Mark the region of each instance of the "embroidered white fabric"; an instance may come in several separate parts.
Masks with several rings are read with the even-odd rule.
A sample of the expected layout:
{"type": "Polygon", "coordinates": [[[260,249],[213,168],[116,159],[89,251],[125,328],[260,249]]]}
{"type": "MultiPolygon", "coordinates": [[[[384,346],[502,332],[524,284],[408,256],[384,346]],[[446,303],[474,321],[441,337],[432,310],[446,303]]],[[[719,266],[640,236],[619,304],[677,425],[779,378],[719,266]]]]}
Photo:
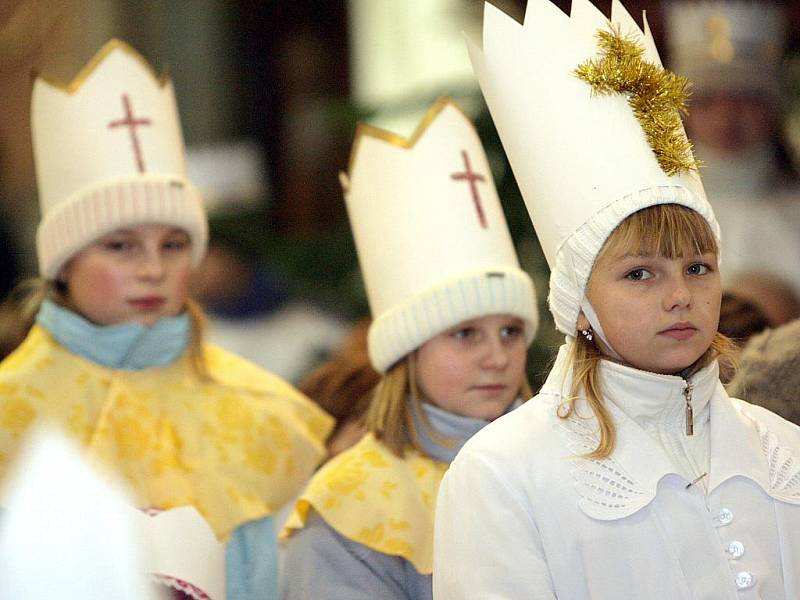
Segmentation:
{"type": "MultiPolygon", "coordinates": [[[[587,514],[601,518],[617,518],[633,512],[648,502],[650,498],[613,458],[608,457],[601,459],[576,458],[576,466],[570,470],[576,490],[581,497],[580,506],[587,514]]],[[[561,421],[562,430],[566,433],[567,446],[577,457],[592,451],[598,446],[599,437],[595,429],[590,426],[594,419],[588,421],[573,414],[561,421]]]]}
{"type": "Polygon", "coordinates": [[[761,442],[761,447],[769,465],[769,481],[771,492],[778,498],[791,501],[800,501],[800,463],[788,447],[780,445],[778,438],[765,425],[751,418],[755,423],[761,442]]]}

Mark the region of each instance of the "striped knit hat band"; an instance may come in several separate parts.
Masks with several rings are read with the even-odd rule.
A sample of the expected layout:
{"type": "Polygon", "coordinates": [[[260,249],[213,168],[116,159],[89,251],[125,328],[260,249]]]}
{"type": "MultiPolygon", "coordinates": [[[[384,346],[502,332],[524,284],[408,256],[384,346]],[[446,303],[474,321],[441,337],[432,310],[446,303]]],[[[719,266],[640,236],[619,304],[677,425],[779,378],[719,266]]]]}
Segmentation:
{"type": "Polygon", "coordinates": [[[368,334],[368,351],[373,366],[380,372],[385,372],[395,363],[438,334],[464,321],[492,314],[509,314],[522,319],[525,324],[525,338],[528,345],[533,341],[538,324],[538,317],[533,285],[529,276],[519,269],[501,267],[491,270],[482,269],[459,276],[428,289],[383,313],[373,321],[368,334]]]}

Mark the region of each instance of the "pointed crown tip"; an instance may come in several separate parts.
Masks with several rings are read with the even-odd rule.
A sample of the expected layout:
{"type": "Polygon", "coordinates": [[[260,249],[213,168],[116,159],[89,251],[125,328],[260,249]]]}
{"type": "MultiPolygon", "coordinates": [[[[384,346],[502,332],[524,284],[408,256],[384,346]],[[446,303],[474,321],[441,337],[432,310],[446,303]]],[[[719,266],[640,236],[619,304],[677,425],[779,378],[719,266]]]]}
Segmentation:
{"type": "Polygon", "coordinates": [[[42,72],[32,72],[32,78],[35,82],[39,81],[69,94],[73,94],[77,92],[96,70],[98,70],[108,57],[118,52],[124,53],[141,65],[162,88],[169,84],[171,80],[167,73],[158,74],[150,63],[133,46],[118,38],[111,38],[101,47],[70,81],[66,82],[47,75],[42,72]]]}
{"type": "Polygon", "coordinates": [[[352,176],[354,164],[359,151],[360,143],[364,137],[368,137],[381,140],[389,144],[405,150],[411,150],[425,134],[434,121],[449,107],[455,109],[472,128],[472,123],[458,102],[449,96],[440,96],[426,112],[412,134],[406,137],[388,130],[374,126],[362,121],[357,124],[346,174],[348,178],[352,176]]]}

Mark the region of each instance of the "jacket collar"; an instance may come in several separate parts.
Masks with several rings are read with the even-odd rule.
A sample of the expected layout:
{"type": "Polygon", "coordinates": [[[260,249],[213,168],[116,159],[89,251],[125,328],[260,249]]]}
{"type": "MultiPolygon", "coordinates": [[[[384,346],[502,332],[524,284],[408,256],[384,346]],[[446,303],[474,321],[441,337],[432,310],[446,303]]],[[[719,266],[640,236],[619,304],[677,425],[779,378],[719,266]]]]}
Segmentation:
{"type": "Polygon", "coordinates": [[[787,445],[792,440],[775,417],[775,427],[771,428],[768,420],[757,418],[757,410],[763,410],[738,400],[731,400],[726,397],[713,400],[711,407],[711,435],[712,447],[709,489],[711,491],[728,480],[738,476],[748,478],[755,482],[768,494],[778,500],[792,504],[800,504],[800,454],[796,445],[787,445]]]}
{"type": "MultiPolygon", "coordinates": [[[[605,403],[614,420],[617,430],[616,445],[612,456],[600,460],[579,458],[572,465],[571,473],[582,511],[590,517],[603,520],[619,519],[633,514],[651,502],[656,494],[659,482],[667,475],[679,476],[667,455],[639,424],[619,407],[642,401],[646,412],[658,412],[656,404],[664,401],[668,413],[675,406],[682,408],[685,380],[679,377],[651,373],[604,361],[601,370],[604,394],[615,393],[615,401],[605,403]]],[[[715,362],[695,374],[689,381],[693,386],[693,404],[696,408],[706,406],[711,448],[710,455],[709,493],[732,477],[741,476],[756,482],[766,493],[779,500],[800,504],[800,483],[784,482],[775,470],[786,472],[786,463],[792,461],[796,472],[800,470],[800,463],[768,428],[749,414],[744,403],[730,400],[718,379],[718,368],[715,362]]],[[[598,422],[585,402],[578,402],[572,416],[558,420],[567,445],[573,455],[585,454],[595,449],[599,441],[598,422]]],[[[541,393],[553,397],[556,405],[568,398],[571,374],[567,358],[568,347],[562,345],[555,365],[541,393]]]]}

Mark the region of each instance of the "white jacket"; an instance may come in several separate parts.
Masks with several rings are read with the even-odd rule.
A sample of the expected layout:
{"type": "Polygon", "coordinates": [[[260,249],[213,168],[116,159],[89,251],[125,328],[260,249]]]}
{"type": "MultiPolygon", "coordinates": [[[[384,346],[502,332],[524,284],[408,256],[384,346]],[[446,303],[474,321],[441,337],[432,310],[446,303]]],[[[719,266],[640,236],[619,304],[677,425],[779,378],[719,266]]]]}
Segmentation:
{"type": "Polygon", "coordinates": [[[442,482],[437,506],[434,560],[434,598],[441,600],[534,598],[587,599],[800,599],[800,428],[762,408],[729,398],[719,382],[716,364],[704,369],[692,379],[694,402],[703,407],[709,440],[709,472],[702,485],[689,485],[657,440],[617,407],[636,401],[661,402],[683,415],[685,382],[679,377],[657,375],[603,361],[601,369],[604,393],[613,389],[619,403],[606,402],[617,425],[617,447],[610,458],[591,461],[576,456],[597,447],[596,421],[584,403],[576,416],[561,420],[555,412],[569,383],[564,347],[541,393],[517,410],[489,425],[464,446],[442,482]]]}

